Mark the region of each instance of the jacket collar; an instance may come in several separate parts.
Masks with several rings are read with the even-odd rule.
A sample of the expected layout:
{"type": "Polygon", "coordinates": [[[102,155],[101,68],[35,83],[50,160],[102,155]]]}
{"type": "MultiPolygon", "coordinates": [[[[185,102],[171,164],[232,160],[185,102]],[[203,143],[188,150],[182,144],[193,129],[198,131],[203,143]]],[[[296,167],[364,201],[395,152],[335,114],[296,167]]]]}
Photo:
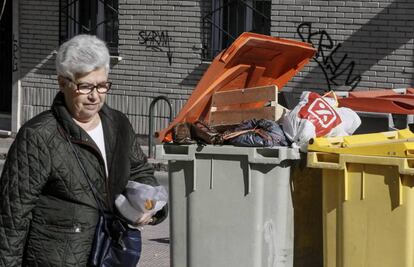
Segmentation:
{"type": "Polygon", "coordinates": [[[52,111],[60,125],[62,126],[64,130],[69,136],[73,141],[73,139],[81,141],[87,142],[88,138],[87,137],[87,133],[73,121],[73,119],[65,103],[64,95],[62,92],[58,92],[53,102],[52,107],[52,111]]]}
{"type": "MultiPolygon", "coordinates": [[[[56,118],[58,122],[66,133],[68,134],[70,139],[75,142],[79,143],[88,144],[92,146],[99,152],[99,150],[94,142],[90,138],[86,131],[81,128],[80,126],[75,123],[67,107],[65,101],[63,92],[58,92],[53,102],[52,107],[52,111],[56,118]]],[[[104,133],[105,145],[106,152],[107,156],[107,161],[109,173],[111,169],[113,156],[112,153],[116,144],[116,139],[118,127],[116,126],[117,122],[112,115],[111,108],[105,103],[99,112],[101,120],[104,133]]]]}

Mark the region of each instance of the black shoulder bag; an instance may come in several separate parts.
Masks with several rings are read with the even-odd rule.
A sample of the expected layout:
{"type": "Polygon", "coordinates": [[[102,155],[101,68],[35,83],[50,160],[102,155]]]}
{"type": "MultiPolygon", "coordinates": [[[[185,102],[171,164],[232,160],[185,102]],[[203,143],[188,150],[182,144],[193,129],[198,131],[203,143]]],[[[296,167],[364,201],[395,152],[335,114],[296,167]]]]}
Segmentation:
{"type": "Polygon", "coordinates": [[[88,266],[97,267],[136,267],[140,258],[142,245],[141,238],[141,232],[137,229],[131,229],[123,219],[112,213],[105,212],[98,197],[97,198],[98,193],[92,183],[83,165],[75,148],[67,136],[66,137],[74,153],[80,167],[88,183],[98,207],[99,211],[99,219],[95,231],[92,247],[88,261],[88,266]]]}

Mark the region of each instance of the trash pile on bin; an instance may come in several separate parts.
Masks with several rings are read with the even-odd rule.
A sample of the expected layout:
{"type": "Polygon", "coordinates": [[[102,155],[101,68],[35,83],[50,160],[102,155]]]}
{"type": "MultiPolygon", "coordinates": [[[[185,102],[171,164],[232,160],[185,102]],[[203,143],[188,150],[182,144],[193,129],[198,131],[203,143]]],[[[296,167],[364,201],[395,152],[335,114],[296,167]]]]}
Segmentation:
{"type": "Polygon", "coordinates": [[[310,44],[251,33],[243,33],[232,45],[217,56],[174,121],[165,129],[158,133],[158,137],[164,144],[157,155],[160,159],[169,160],[169,173],[171,214],[172,266],[236,266],[249,267],[272,266],[341,266],[345,267],[362,266],[414,266],[412,250],[414,246],[413,210],[414,202],[414,134],[409,124],[414,122],[414,88],[352,92],[328,92],[323,95],[313,92],[304,91],[295,105],[291,107],[282,106],[278,100],[279,90],[308,63],[316,51],[310,44]]]}
{"type": "Polygon", "coordinates": [[[361,123],[359,116],[352,109],[344,107],[338,107],[335,98],[325,97],[318,95],[317,93],[305,91],[302,95],[299,103],[294,109],[285,111],[285,112],[278,121],[260,118],[260,119],[253,118],[241,121],[239,124],[220,125],[220,129],[226,129],[221,131],[216,128],[198,120],[193,123],[187,122],[180,122],[174,125],[172,132],[172,142],[176,144],[199,144],[228,145],[252,147],[262,147],[285,146],[299,147],[302,151],[306,151],[309,140],[320,136],[332,137],[352,135],[361,123]]]}
{"type": "Polygon", "coordinates": [[[284,85],[309,62],[317,50],[310,45],[311,44],[247,32],[241,35],[229,48],[223,51],[215,58],[175,120],[165,129],[156,134],[163,143],[228,145],[254,147],[264,147],[281,146],[298,147],[301,151],[306,152],[309,141],[316,137],[340,137],[354,134],[384,131],[391,129],[403,129],[410,123],[414,123],[414,88],[390,90],[378,90],[347,92],[329,92],[323,95],[314,92],[304,91],[296,105],[290,109],[278,104],[278,94],[284,85]],[[398,115],[403,115],[402,122],[398,115]],[[369,121],[370,117],[374,118],[373,122],[369,121]],[[385,121],[385,126],[379,124],[385,121]]]}
{"type": "Polygon", "coordinates": [[[323,136],[339,136],[352,135],[361,123],[357,114],[351,108],[339,107],[334,93],[322,96],[312,92],[303,92],[299,102],[296,107],[290,110],[278,104],[278,92],[301,68],[307,64],[317,50],[306,43],[250,33],[244,33],[227,49],[217,56],[198,84],[188,101],[176,118],[166,129],[157,134],[162,142],[171,142],[177,144],[202,144],[227,145],[254,147],[264,147],[283,146],[298,147],[304,152],[310,139],[323,136]]]}

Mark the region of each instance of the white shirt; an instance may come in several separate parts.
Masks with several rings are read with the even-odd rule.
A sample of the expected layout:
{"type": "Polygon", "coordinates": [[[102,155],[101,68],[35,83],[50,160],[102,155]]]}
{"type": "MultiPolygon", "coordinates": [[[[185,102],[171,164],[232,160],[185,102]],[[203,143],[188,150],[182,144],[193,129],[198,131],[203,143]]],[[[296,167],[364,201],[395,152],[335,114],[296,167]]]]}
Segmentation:
{"type": "Polygon", "coordinates": [[[101,121],[94,129],[87,131],[87,132],[96,144],[98,147],[104,160],[106,176],[108,176],[108,170],[106,154],[104,138],[103,130],[101,121]]]}

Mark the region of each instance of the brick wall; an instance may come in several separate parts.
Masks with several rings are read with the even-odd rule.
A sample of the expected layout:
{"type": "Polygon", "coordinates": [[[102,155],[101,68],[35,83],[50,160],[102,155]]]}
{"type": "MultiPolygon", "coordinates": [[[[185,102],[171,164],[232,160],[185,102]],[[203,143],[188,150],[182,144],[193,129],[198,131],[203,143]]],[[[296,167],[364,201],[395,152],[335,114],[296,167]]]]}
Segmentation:
{"type": "Polygon", "coordinates": [[[413,82],[413,50],[414,2],[409,0],[385,1],[334,1],[272,0],[272,35],[277,36],[312,42],[319,52],[311,64],[288,84],[287,88],[299,92],[305,89],[340,90],[387,88],[405,88],[411,86],[413,82]],[[298,32],[302,32],[302,38],[298,32]]]}
{"type": "MultiPolygon", "coordinates": [[[[412,86],[413,72],[414,2],[407,0],[367,1],[315,1],[293,0],[272,0],[271,33],[275,36],[312,42],[320,51],[309,65],[288,83],[284,90],[293,90],[299,94],[303,89],[324,90],[332,89],[341,90],[380,88],[397,88],[412,86]]],[[[123,58],[119,62],[114,58],[110,77],[115,85],[108,97],[108,104],[128,114],[138,134],[148,134],[148,111],[152,98],[163,94],[171,100],[174,115],[178,113],[200,78],[209,65],[201,61],[201,16],[209,11],[211,0],[192,1],[150,0],[119,0],[119,56],[123,58]]],[[[20,66],[23,94],[23,121],[48,108],[57,90],[57,86],[54,65],[54,52],[58,47],[58,0],[20,0],[20,48],[21,62],[20,66]]],[[[155,128],[160,129],[167,125],[168,107],[163,101],[156,105],[155,113],[157,117],[155,128]]]]}
{"type": "MultiPolygon", "coordinates": [[[[201,29],[200,25],[202,10],[210,8],[199,1],[178,1],[120,0],[119,5],[119,55],[121,60],[113,59],[110,77],[114,84],[114,88],[108,96],[108,103],[113,107],[122,111],[128,115],[136,131],[140,134],[148,134],[148,120],[149,106],[153,98],[160,95],[167,96],[171,102],[174,117],[183,105],[208,65],[201,62],[201,29]]],[[[55,57],[54,52],[58,47],[58,32],[59,6],[58,1],[50,0],[46,1],[21,1],[20,8],[21,16],[20,23],[21,62],[23,97],[23,122],[44,110],[48,109],[57,91],[57,87],[54,63],[55,57]]],[[[168,121],[169,108],[165,102],[160,101],[155,106],[155,130],[165,127],[168,121]]]]}
{"type": "Polygon", "coordinates": [[[20,69],[22,92],[22,121],[24,122],[40,112],[49,108],[52,100],[57,91],[57,86],[54,61],[55,59],[54,52],[58,47],[58,18],[59,2],[52,0],[35,1],[33,0],[20,0],[19,20],[20,56],[20,69]]]}
{"type": "MultiPolygon", "coordinates": [[[[116,81],[118,92],[111,94],[111,101],[122,103],[122,111],[128,114],[138,132],[142,134],[147,134],[149,106],[152,98],[161,95],[167,96],[171,101],[174,116],[179,111],[194,88],[203,72],[209,66],[201,63],[201,31],[200,26],[202,9],[206,8],[198,1],[128,1],[119,1],[120,19],[119,37],[120,41],[119,50],[123,59],[113,67],[112,79],[116,81]]],[[[157,118],[154,129],[162,129],[166,124],[169,110],[165,102],[158,102],[154,114],[159,117],[165,114],[164,118],[157,118]]]]}

